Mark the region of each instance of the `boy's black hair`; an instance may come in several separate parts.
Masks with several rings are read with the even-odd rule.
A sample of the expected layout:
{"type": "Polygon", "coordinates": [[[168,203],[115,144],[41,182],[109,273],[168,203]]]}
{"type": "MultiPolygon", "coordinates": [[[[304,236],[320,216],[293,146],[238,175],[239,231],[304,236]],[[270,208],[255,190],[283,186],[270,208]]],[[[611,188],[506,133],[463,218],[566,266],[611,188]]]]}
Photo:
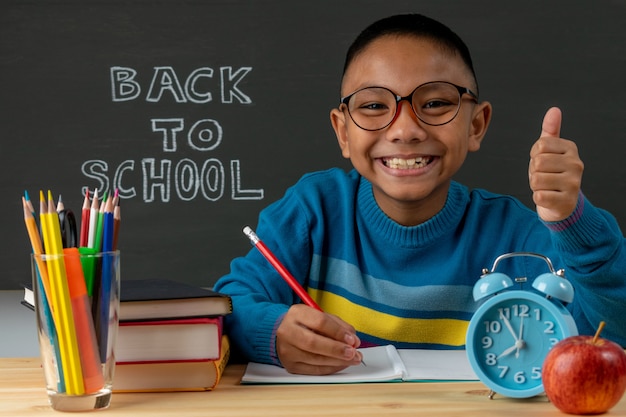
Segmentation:
{"type": "Polygon", "coordinates": [[[476,75],[474,69],[470,52],[463,40],[449,28],[443,24],[433,19],[420,14],[400,14],[381,19],[373,23],[361,32],[349,48],[346,55],[343,72],[344,76],[348,67],[355,58],[372,42],[381,37],[391,35],[405,35],[418,37],[427,39],[439,45],[454,54],[458,54],[471,72],[474,81],[477,85],[476,75]]]}

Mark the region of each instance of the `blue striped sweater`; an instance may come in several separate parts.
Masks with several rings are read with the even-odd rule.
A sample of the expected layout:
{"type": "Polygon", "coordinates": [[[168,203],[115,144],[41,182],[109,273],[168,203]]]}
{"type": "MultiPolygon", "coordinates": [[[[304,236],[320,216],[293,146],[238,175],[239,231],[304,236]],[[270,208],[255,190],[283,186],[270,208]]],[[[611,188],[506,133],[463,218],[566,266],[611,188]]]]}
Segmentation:
{"type": "MultiPolygon", "coordinates": [[[[478,190],[470,191],[456,182],[451,183],[445,207],[429,221],[414,227],[401,226],[386,216],[376,204],[370,183],[356,172],[333,169],[306,175],[280,199],[261,212],[256,232],[325,311],[336,315],[354,326],[364,344],[391,344],[403,348],[462,349],[469,320],[479,304],[472,299],[472,289],[483,268],[490,268],[498,255],[516,251],[536,252],[548,256],[557,269],[564,268],[576,291],[575,300],[569,306],[581,333],[591,334],[601,319],[609,322],[603,336],[626,345],[626,326],[617,318],[626,316],[626,262],[625,241],[614,218],[604,211],[594,207],[581,194],[576,211],[565,221],[547,224],[515,198],[478,190]]],[[[279,364],[275,351],[275,330],[290,305],[300,301],[257,250],[252,249],[246,256],[233,260],[230,273],[218,280],[214,289],[232,295],[234,312],[225,321],[226,331],[247,360],[279,364]]],[[[545,261],[530,257],[514,257],[500,264],[497,270],[513,277],[526,276],[530,280],[548,270],[545,261]]]]}

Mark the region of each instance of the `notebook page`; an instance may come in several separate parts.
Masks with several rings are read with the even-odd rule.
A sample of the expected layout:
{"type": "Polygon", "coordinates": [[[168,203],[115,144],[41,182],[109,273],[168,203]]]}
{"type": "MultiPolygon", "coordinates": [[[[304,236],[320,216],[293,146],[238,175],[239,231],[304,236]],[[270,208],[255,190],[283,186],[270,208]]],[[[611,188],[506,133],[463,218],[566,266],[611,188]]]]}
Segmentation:
{"type": "Polygon", "coordinates": [[[358,349],[363,355],[364,364],[353,366],[332,375],[319,376],[290,374],[283,368],[277,366],[252,362],[248,364],[241,382],[245,384],[280,384],[343,383],[373,382],[401,380],[405,370],[395,348],[389,345],[358,349]]]}
{"type": "Polygon", "coordinates": [[[406,373],[403,380],[410,381],[447,380],[479,380],[471,367],[465,350],[434,350],[412,349],[398,349],[398,353],[406,368],[406,373]]]}

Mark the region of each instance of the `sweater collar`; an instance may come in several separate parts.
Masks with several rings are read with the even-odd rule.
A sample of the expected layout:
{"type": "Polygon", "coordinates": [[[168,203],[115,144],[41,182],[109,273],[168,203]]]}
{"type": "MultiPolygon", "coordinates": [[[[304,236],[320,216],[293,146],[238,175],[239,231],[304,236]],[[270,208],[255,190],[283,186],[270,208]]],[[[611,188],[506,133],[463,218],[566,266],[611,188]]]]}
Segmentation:
{"type": "Polygon", "coordinates": [[[468,192],[466,187],[456,182],[451,182],[446,202],[442,210],[429,220],[419,225],[407,227],[399,224],[388,217],[379,207],[374,197],[371,183],[361,176],[358,194],[358,210],[363,220],[379,238],[388,241],[391,245],[405,247],[415,247],[426,246],[436,241],[443,235],[448,233],[458,225],[464,213],[469,200],[468,192]]]}

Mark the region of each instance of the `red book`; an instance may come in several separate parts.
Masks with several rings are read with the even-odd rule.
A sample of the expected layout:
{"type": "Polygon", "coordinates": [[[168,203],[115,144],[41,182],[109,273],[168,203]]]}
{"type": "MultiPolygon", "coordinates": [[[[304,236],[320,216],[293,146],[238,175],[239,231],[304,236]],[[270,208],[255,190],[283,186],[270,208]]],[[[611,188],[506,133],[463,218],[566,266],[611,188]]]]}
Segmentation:
{"type": "Polygon", "coordinates": [[[114,392],[162,392],[185,391],[205,391],[214,389],[218,385],[230,354],[229,342],[227,336],[222,336],[221,355],[217,360],[200,360],[155,362],[121,363],[116,364],[113,386],[114,392]]]}

